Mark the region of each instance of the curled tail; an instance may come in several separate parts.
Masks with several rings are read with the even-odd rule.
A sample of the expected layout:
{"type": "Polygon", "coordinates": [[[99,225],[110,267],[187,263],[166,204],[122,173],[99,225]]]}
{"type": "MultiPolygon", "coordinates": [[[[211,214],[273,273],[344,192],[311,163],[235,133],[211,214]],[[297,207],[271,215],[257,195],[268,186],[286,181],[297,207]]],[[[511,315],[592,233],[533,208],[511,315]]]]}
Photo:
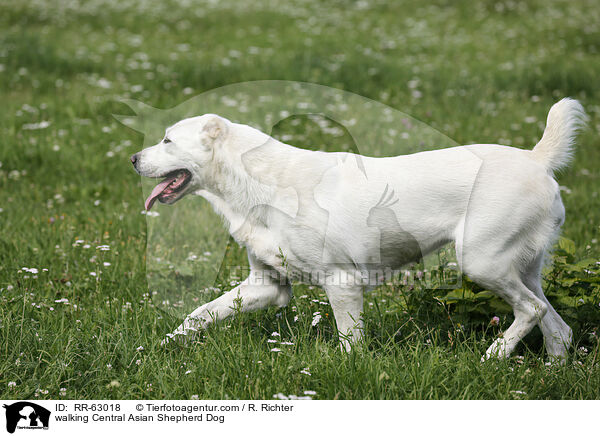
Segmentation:
{"type": "Polygon", "coordinates": [[[574,140],[579,130],[585,126],[587,119],[584,109],[578,101],[568,98],[564,98],[552,106],[548,114],[546,127],[542,137],[532,151],[534,159],[543,164],[552,173],[566,167],[572,159],[574,140]]]}

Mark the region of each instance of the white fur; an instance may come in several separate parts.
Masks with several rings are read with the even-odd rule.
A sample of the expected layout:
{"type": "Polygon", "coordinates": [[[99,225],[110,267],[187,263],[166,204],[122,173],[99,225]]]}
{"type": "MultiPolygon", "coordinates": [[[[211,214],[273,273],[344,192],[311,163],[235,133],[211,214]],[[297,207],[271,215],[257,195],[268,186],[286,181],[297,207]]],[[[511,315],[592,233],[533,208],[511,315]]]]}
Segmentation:
{"type": "Polygon", "coordinates": [[[534,158],[539,161],[550,170],[554,172],[563,168],[572,160],[574,142],[577,131],[583,127],[588,119],[582,106],[578,101],[569,98],[565,98],[552,106],[547,118],[547,125],[542,137],[533,150],[534,158]]]}
{"type": "Polygon", "coordinates": [[[324,287],[331,304],[342,342],[347,348],[362,335],[363,290],[374,284],[364,280],[374,269],[397,268],[449,242],[455,242],[461,270],[478,283],[496,293],[512,306],[516,321],[490,347],[485,356],[506,357],[536,323],[541,327],[549,354],[564,360],[573,333],[545,298],[541,286],[541,270],[545,254],[553,242],[564,219],[564,208],[552,172],[567,164],[576,128],[584,121],[583,110],[577,101],[564,99],[552,107],[544,135],[532,152],[488,143],[387,158],[374,158],[344,153],[314,152],[286,145],[253,128],[211,114],[181,121],[166,131],[171,144],[160,143],[137,154],[136,170],[143,176],[158,177],[178,168],[186,168],[194,175],[186,192],[205,197],[222,217],[236,241],[247,248],[252,273],[242,284],[215,300],[196,309],[170,337],[186,339],[211,322],[233,315],[237,301],[245,311],[288,304],[292,294],[286,278],[298,277],[324,287]]]}

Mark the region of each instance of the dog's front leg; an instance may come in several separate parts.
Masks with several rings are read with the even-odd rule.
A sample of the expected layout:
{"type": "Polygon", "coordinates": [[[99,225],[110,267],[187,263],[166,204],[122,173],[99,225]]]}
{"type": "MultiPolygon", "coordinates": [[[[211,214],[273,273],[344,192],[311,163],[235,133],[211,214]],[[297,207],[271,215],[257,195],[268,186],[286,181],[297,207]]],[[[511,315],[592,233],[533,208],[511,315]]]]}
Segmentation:
{"type": "Polygon", "coordinates": [[[341,348],[350,351],[352,344],[355,344],[361,340],[363,333],[363,321],[362,317],[363,301],[363,290],[361,286],[349,286],[327,285],[325,288],[329,301],[332,307],[339,334],[341,348]]]}
{"type": "Polygon", "coordinates": [[[289,284],[281,284],[276,282],[270,277],[271,271],[252,271],[247,279],[238,286],[214,300],[199,307],[186,317],[183,323],[172,333],[167,335],[162,344],[174,339],[180,342],[185,343],[197,337],[199,331],[207,327],[210,323],[230,317],[238,311],[249,312],[273,306],[285,307],[291,298],[291,288],[289,284]]]}

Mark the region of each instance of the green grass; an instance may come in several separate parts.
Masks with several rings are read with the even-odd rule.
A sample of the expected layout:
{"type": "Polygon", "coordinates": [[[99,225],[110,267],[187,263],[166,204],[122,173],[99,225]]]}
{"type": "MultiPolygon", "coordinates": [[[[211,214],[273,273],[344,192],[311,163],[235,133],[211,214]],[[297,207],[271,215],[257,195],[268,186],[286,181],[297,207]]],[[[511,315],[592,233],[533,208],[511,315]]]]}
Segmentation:
{"type": "MultiPolygon", "coordinates": [[[[318,399],[514,399],[598,399],[600,390],[598,289],[566,281],[568,266],[586,258],[600,259],[600,154],[599,127],[600,10],[594,1],[470,2],[363,2],[335,1],[328,5],[315,1],[275,6],[266,1],[246,2],[225,1],[185,7],[174,1],[124,2],[94,0],[74,9],[58,1],[0,2],[0,89],[2,93],[0,171],[0,398],[77,398],[272,398],[275,394],[298,395],[313,389],[318,399]],[[565,367],[546,367],[540,332],[536,329],[518,349],[515,359],[479,363],[480,356],[512,318],[490,303],[471,313],[467,304],[449,303],[433,290],[385,287],[366,296],[367,337],[362,347],[346,355],[338,350],[331,310],[320,290],[297,285],[289,308],[244,315],[210,328],[199,343],[187,348],[162,348],[159,341],[182,321],[148,286],[146,279],[146,227],[140,178],[132,170],[127,156],[141,148],[145,138],[115,121],[112,114],[130,113],[119,99],[134,98],[159,108],[171,108],[193,95],[227,84],[269,78],[319,83],[369,97],[409,114],[458,142],[504,143],[530,149],[540,137],[548,108],[561,96],[579,98],[590,115],[590,128],[580,137],[574,164],[559,177],[567,213],[563,235],[576,243],[568,261],[545,283],[553,302],[575,330],[575,346],[565,367]],[[28,131],[26,124],[50,121],[47,128],[28,131]],[[324,317],[316,327],[311,326],[313,312],[320,310],[324,317]],[[496,313],[502,317],[498,328],[487,325],[496,313]],[[24,272],[23,267],[39,269],[38,274],[24,272]],[[106,243],[110,251],[95,249],[106,243]]],[[[322,133],[306,118],[299,126],[283,121],[273,133],[292,135],[296,143],[342,149],[348,144],[322,133]]],[[[243,252],[233,247],[230,264],[242,264],[243,252]]],[[[184,242],[182,247],[201,254],[206,247],[184,242]]],[[[230,286],[223,278],[221,291],[230,286]]]]}

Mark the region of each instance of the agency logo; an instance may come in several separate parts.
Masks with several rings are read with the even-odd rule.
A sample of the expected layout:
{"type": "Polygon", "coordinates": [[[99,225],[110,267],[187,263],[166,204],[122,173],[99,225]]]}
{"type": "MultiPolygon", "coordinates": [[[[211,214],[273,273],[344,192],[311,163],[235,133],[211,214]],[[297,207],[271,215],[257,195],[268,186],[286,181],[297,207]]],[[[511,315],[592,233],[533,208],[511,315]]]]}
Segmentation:
{"type": "Polygon", "coordinates": [[[22,401],[7,405],[2,405],[6,410],[6,428],[9,433],[14,433],[16,429],[48,429],[50,416],[51,412],[43,407],[31,402],[22,401]]]}

